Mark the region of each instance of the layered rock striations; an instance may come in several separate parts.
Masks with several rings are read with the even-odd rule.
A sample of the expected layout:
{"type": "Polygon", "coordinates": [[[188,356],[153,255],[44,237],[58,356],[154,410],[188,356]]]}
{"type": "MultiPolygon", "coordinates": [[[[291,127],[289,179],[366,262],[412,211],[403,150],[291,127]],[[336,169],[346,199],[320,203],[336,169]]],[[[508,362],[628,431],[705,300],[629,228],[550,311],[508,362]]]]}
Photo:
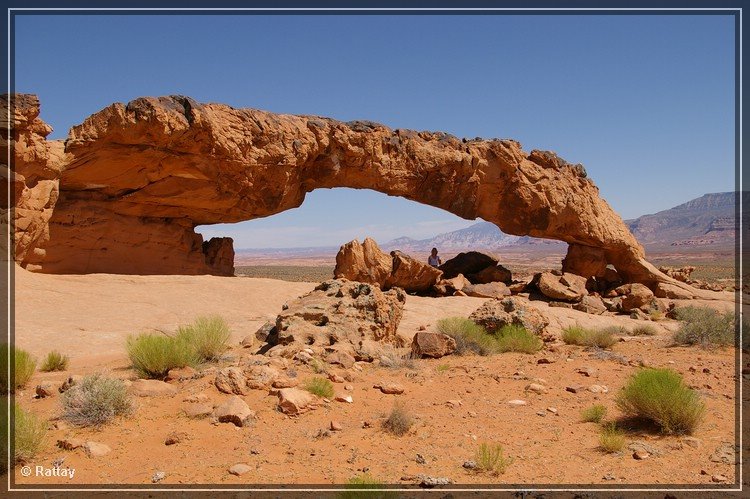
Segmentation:
{"type": "Polygon", "coordinates": [[[320,188],[344,187],[370,189],[438,207],[467,219],[483,218],[507,233],[563,240],[571,244],[564,271],[588,276],[603,272],[602,265],[612,264],[627,282],[642,282],[652,287],[658,282],[674,282],[643,259],[645,253],[621,219],[603,199],[581,165],[571,165],[553,153],[541,151],[524,152],[514,140],[468,140],[441,133],[393,129],[367,121],[343,122],[323,117],[284,115],[217,104],[201,104],[182,96],[138,98],[126,104],[114,103],[71,129],[62,154],[59,145],[45,143],[45,128],[37,121],[38,103],[32,96],[17,97],[28,102],[34,119],[14,114],[15,173],[26,177],[27,165],[21,144],[33,143],[43,169],[62,165],[59,175],[59,195],[41,221],[43,238],[26,237],[17,243],[16,260],[43,272],[194,273],[231,273],[227,265],[231,241],[205,245],[194,229],[197,225],[238,222],[272,215],[301,205],[307,193],[320,188]],[[51,160],[60,152],[60,163],[51,160]],[[45,148],[51,159],[43,160],[45,148]]]}

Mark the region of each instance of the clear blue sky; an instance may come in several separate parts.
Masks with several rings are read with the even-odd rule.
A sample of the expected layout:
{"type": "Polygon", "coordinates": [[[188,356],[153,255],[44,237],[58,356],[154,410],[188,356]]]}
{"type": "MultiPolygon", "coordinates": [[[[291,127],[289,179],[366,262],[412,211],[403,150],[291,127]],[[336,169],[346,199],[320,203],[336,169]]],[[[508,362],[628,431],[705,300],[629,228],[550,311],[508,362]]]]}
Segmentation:
{"type": "MultiPolygon", "coordinates": [[[[525,150],[551,149],[569,161],[583,163],[603,196],[624,219],[665,209],[707,193],[734,190],[734,24],[732,16],[657,16],[499,15],[445,16],[423,15],[335,15],[119,16],[16,16],[15,91],[39,94],[43,118],[55,128],[51,138],[65,138],[68,128],[109,104],[146,95],[186,94],[202,102],[217,102],[284,113],[324,115],[343,120],[368,119],[393,127],[445,131],[461,137],[495,137],[519,139],[525,150]]],[[[231,235],[237,248],[335,245],[370,234],[381,242],[402,235],[421,238],[472,224],[444,211],[372,192],[340,189],[314,191],[300,208],[261,220],[201,228],[203,235],[231,235]]]]}

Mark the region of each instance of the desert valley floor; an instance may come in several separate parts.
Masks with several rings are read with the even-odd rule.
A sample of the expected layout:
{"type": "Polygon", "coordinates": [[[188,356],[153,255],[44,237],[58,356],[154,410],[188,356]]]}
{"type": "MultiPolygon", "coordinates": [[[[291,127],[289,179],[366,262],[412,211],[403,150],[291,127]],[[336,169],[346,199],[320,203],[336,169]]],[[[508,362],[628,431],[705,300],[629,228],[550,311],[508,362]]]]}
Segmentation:
{"type": "MultiPolygon", "coordinates": [[[[313,289],[316,283],[240,277],[189,276],[55,275],[33,274],[17,268],[15,272],[15,344],[40,358],[53,348],[71,357],[67,372],[36,373],[26,388],[15,395],[21,406],[51,422],[46,442],[32,464],[51,466],[55,459],[76,470],[74,478],[23,477],[17,466],[14,477],[18,484],[151,484],[155,473],[164,472],[161,484],[339,484],[365,472],[385,483],[412,485],[419,476],[448,477],[456,484],[594,484],[608,486],[630,484],[697,484],[728,485],[735,482],[735,466],[722,457],[735,441],[737,371],[735,350],[668,346],[677,321],[636,321],[625,316],[603,317],[533,301],[527,302],[549,318],[551,331],[559,334],[563,327],[576,324],[591,326],[653,324],[660,332],[654,336],[624,336],[607,352],[553,342],[536,354],[505,353],[492,356],[460,356],[415,360],[412,366],[389,368],[361,361],[346,372],[338,366],[326,366],[328,373],[346,376],[347,382],[335,384],[336,392],[352,396],[354,402],[323,401],[313,410],[292,418],[277,411],[277,398],[264,390],[250,390],[242,397],[256,414],[253,426],[241,428],[207,418],[188,418],[182,411],[187,399],[201,395],[213,406],[230,397],[213,387],[216,368],[245,363],[254,353],[238,343],[280,312],[283,304],[313,289]],[[126,380],[137,379],[124,350],[127,335],[147,331],[171,332],[200,315],[221,315],[232,327],[231,349],[219,364],[203,365],[200,377],[174,383],[178,392],[172,397],[138,397],[135,414],[95,429],[73,427],[60,420],[60,395],[36,399],[33,387],[48,380],[57,386],[70,375],[103,371],[126,380]],[[640,427],[626,433],[627,449],[614,455],[599,452],[597,424],[581,422],[580,411],[598,402],[608,407],[608,419],[620,416],[613,399],[628,377],[643,365],[674,368],[700,393],[707,407],[706,418],[692,438],[664,435],[640,427]],[[500,443],[513,461],[505,473],[497,476],[477,473],[462,468],[481,442],[500,443]],[[397,401],[413,414],[417,423],[401,438],[382,431],[381,422],[397,401]],[[88,457],[81,448],[69,451],[56,447],[57,441],[68,438],[105,443],[113,450],[103,457],[88,457]],[[372,386],[393,381],[406,388],[402,395],[386,395],[372,386]],[[239,462],[252,469],[238,478],[227,470],[239,462]],[[165,446],[165,437],[175,432],[183,434],[178,443],[165,446]],[[530,382],[545,386],[542,394],[524,390],[530,382]],[[636,450],[647,450],[647,460],[632,457],[636,450]],[[333,420],[341,430],[329,431],[333,420]],[[598,394],[588,390],[598,384],[598,394]],[[521,399],[525,405],[508,404],[521,399]]],[[[432,331],[438,319],[454,316],[466,317],[487,299],[455,296],[439,298],[408,296],[398,334],[409,340],[422,325],[432,331]]],[[[715,300],[690,300],[689,304],[733,311],[735,294],[723,291],[715,300]]],[[[286,359],[281,369],[303,380],[314,375],[311,367],[286,359]]]]}

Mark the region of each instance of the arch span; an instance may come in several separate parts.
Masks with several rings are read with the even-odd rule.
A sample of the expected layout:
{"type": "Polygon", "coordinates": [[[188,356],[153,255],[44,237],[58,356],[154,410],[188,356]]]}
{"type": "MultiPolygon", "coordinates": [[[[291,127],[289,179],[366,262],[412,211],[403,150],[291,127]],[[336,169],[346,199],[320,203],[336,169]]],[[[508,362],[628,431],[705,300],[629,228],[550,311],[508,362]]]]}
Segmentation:
{"type": "MultiPolygon", "coordinates": [[[[16,260],[31,270],[58,273],[231,273],[231,239],[204,241],[193,230],[198,225],[235,222],[268,216],[301,205],[306,194],[314,189],[339,187],[366,188],[441,208],[464,218],[490,220],[506,233],[562,240],[570,244],[564,269],[585,276],[598,275],[611,262],[626,280],[654,286],[659,281],[674,282],[645,261],[643,249],[620,218],[603,199],[581,165],[570,164],[551,152],[534,150],[527,154],[514,140],[467,140],[443,133],[394,129],[368,121],[343,122],[318,116],[283,115],[216,104],[200,104],[184,96],[138,98],[127,104],[114,103],[72,128],[64,146],[46,141],[35,96],[24,96],[26,111],[14,113],[17,141],[41,151],[36,159],[57,172],[59,195],[44,207],[46,220],[38,224],[17,224],[16,260]]],[[[24,162],[16,147],[16,168],[24,162]]]]}

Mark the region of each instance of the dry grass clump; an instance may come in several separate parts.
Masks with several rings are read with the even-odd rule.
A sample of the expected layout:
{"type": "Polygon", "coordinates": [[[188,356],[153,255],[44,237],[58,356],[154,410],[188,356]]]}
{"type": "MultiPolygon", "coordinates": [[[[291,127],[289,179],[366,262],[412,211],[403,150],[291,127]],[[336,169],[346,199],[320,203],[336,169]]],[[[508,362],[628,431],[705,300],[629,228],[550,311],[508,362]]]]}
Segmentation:
{"type": "Polygon", "coordinates": [[[606,415],[607,411],[606,407],[601,404],[596,404],[581,411],[581,420],[585,422],[589,422],[600,423],[606,415]]]}
{"type": "Polygon", "coordinates": [[[475,453],[475,461],[477,465],[477,470],[481,472],[487,472],[495,474],[503,474],[507,468],[514,460],[504,456],[504,450],[501,444],[489,444],[485,442],[478,447],[475,453]]]}
{"type": "Polygon", "coordinates": [[[397,403],[393,407],[390,413],[382,425],[384,430],[396,436],[402,436],[406,434],[414,423],[414,419],[404,406],[397,403]]]}
{"type": "Polygon", "coordinates": [[[602,426],[599,437],[599,448],[603,451],[609,453],[613,453],[622,451],[626,443],[624,434],[613,421],[602,426]]]}
{"type": "Polygon", "coordinates": [[[532,354],[540,350],[544,343],[535,335],[527,331],[524,327],[516,325],[507,325],[499,329],[496,336],[497,350],[501,352],[516,352],[532,354]]]}
{"type": "Polygon", "coordinates": [[[218,360],[227,347],[227,343],[230,337],[230,330],[225,320],[219,316],[209,316],[207,317],[198,317],[191,325],[183,326],[178,329],[177,337],[182,339],[186,342],[191,345],[196,355],[200,362],[213,361],[218,360]]]}
{"type": "Polygon", "coordinates": [[[357,499],[361,498],[376,499],[394,499],[400,497],[396,492],[382,490],[370,490],[373,489],[385,489],[385,483],[366,472],[360,475],[353,477],[346,482],[345,486],[346,490],[338,493],[336,497],[340,499],[357,499]]]}
{"type": "Polygon", "coordinates": [[[436,326],[438,332],[445,334],[453,338],[456,342],[456,347],[455,354],[460,355],[465,355],[471,353],[482,355],[489,355],[498,352],[496,339],[483,328],[467,318],[457,317],[450,317],[438,321],[436,326]]]}
{"type": "Polygon", "coordinates": [[[61,371],[66,371],[69,361],[69,357],[60,353],[56,351],[50,351],[47,355],[44,361],[40,370],[44,372],[61,371]]]}
{"type": "Polygon", "coordinates": [[[101,426],[116,417],[130,415],[134,409],[134,405],[124,383],[118,379],[107,377],[101,374],[94,374],[85,377],[77,384],[72,387],[61,395],[61,401],[63,408],[63,418],[77,426],[101,426]]]}
{"type": "Polygon", "coordinates": [[[674,334],[673,339],[676,344],[683,345],[699,345],[705,348],[720,346],[730,346],[735,345],[737,334],[735,330],[735,315],[731,311],[722,313],[710,308],[688,306],[676,309],[675,313],[678,320],[683,321],[680,327],[674,334]]]}
{"type": "Polygon", "coordinates": [[[634,328],[631,333],[634,336],[655,336],[658,332],[656,327],[647,324],[645,325],[639,325],[634,328]]]}
{"type": "Polygon", "coordinates": [[[705,406],[697,393],[685,385],[681,375],[674,370],[661,368],[659,369],[642,369],[631,377],[616,398],[617,405],[627,415],[650,420],[660,427],[664,433],[673,434],[691,434],[701,422],[705,412],[705,406]]]}
{"type": "Polygon", "coordinates": [[[28,463],[36,455],[45,439],[47,428],[47,422],[24,410],[16,403],[14,403],[14,426],[12,430],[14,439],[14,462],[21,464],[28,463]]]}
{"type": "Polygon", "coordinates": [[[384,347],[379,359],[379,364],[381,367],[393,369],[417,369],[417,364],[410,354],[410,353],[403,354],[389,345],[384,347]]]}
{"type": "Polygon", "coordinates": [[[309,379],[304,383],[303,388],[307,391],[315,395],[325,398],[331,398],[334,394],[334,388],[332,383],[327,379],[320,377],[314,377],[309,379]]]}
{"type": "Polygon", "coordinates": [[[567,344],[586,346],[595,346],[601,348],[608,348],[615,344],[618,340],[614,336],[607,328],[594,330],[586,328],[577,325],[564,328],[562,335],[562,340],[567,344]]]}
{"type": "Polygon", "coordinates": [[[9,391],[13,392],[18,388],[24,387],[34,373],[36,368],[36,360],[27,352],[14,346],[11,350],[6,342],[0,346],[0,391],[4,394],[9,391]],[[12,383],[8,379],[8,358],[10,354],[12,383]]]}

